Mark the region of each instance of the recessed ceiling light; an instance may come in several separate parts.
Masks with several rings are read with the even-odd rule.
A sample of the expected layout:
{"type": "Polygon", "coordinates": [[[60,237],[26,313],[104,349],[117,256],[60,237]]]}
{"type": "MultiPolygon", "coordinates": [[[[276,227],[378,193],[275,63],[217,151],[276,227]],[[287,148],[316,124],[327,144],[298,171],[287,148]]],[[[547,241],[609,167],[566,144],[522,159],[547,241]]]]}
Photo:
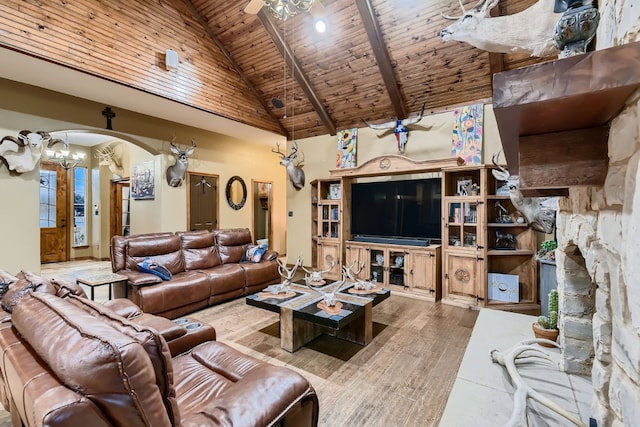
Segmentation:
{"type": "Polygon", "coordinates": [[[325,32],[327,27],[326,23],[323,18],[322,20],[320,17],[320,19],[316,19],[314,23],[315,30],[320,33],[324,33],[325,32]]]}

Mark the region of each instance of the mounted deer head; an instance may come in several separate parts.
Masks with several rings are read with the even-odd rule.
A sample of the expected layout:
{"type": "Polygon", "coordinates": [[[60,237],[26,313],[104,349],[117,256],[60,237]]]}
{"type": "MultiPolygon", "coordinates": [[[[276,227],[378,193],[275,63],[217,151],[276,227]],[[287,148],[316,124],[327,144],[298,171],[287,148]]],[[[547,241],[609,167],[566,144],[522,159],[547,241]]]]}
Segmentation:
{"type": "Polygon", "coordinates": [[[114,145],[108,145],[101,150],[97,149],[95,155],[95,156],[99,161],[99,166],[107,166],[112,173],[121,177],[124,176],[124,170],[121,158],[118,156],[116,154],[114,145]]]}
{"type": "Polygon", "coordinates": [[[498,165],[497,160],[500,153],[492,156],[492,162],[498,168],[492,170],[492,174],[497,180],[506,182],[509,187],[510,198],[514,207],[523,214],[532,229],[549,234],[553,232],[555,227],[555,210],[549,208],[545,206],[553,198],[545,197],[533,197],[525,198],[522,194],[519,188],[519,177],[510,174],[505,167],[498,165]]]}
{"type": "Polygon", "coordinates": [[[303,159],[294,164],[294,161],[297,157],[298,147],[295,141],[293,143],[292,152],[288,155],[280,151],[279,144],[277,142],[277,151],[272,149],[271,151],[281,156],[280,165],[285,166],[287,173],[292,184],[297,191],[304,187],[305,181],[305,175],[302,169],[303,159]]]}
{"type": "Polygon", "coordinates": [[[188,159],[193,153],[196,147],[196,141],[192,138],[192,146],[182,150],[174,144],[176,137],[174,136],[170,142],[170,149],[176,158],[176,162],[167,168],[166,173],[166,177],[168,184],[172,187],[178,187],[182,185],[185,177],[188,165],[188,159]]]}
{"type": "Polygon", "coordinates": [[[490,11],[498,4],[499,0],[481,0],[471,9],[467,11],[459,0],[462,11],[462,15],[458,17],[453,17],[443,14],[442,16],[455,22],[439,32],[443,41],[455,40],[465,42],[488,52],[507,53],[523,52],[528,53],[532,56],[543,57],[559,52],[553,43],[553,35],[555,26],[562,14],[554,12],[554,0],[540,0],[529,8],[513,15],[490,17],[490,11]]]}
{"type": "MultiPolygon", "coordinates": [[[[402,120],[397,119],[392,121],[380,124],[371,124],[364,120],[363,121],[369,128],[377,130],[385,129],[388,132],[384,132],[377,137],[379,138],[384,137],[392,131],[396,137],[398,152],[404,153],[408,139],[408,126],[419,122],[422,118],[424,113],[425,105],[423,105],[419,116],[402,120]]],[[[425,127],[424,130],[430,129],[432,127],[425,127]]]]}

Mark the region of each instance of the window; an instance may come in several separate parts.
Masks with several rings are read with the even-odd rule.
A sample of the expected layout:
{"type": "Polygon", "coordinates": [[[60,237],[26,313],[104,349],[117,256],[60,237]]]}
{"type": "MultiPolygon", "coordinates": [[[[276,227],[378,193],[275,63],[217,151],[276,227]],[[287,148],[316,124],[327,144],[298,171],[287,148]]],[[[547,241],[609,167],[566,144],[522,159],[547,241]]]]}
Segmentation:
{"type": "Polygon", "coordinates": [[[73,169],[74,173],[73,212],[74,217],[73,238],[73,247],[87,246],[86,200],[87,178],[87,169],[84,167],[77,167],[73,169]]]}
{"type": "Polygon", "coordinates": [[[55,228],[57,219],[56,214],[56,189],[57,191],[56,171],[44,170],[40,170],[40,228],[55,228]]]}

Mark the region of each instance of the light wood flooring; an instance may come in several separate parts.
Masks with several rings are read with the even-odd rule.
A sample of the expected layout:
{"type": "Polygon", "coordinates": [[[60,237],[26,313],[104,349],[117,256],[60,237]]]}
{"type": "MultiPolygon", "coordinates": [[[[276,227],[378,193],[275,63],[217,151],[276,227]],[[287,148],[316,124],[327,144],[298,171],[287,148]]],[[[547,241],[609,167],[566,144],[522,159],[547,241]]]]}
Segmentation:
{"type": "MultiPolygon", "coordinates": [[[[274,313],[247,305],[242,298],[196,312],[190,316],[211,324],[216,328],[219,340],[259,359],[291,368],[308,378],[318,393],[320,404],[320,426],[328,427],[377,426],[437,426],[441,417],[477,317],[476,311],[394,295],[373,309],[374,340],[365,347],[326,336],[322,336],[292,354],[280,348],[278,316],[274,313]]],[[[81,273],[110,270],[109,262],[80,261],[69,263],[43,265],[42,276],[73,280],[81,273]]],[[[0,414],[0,427],[10,426],[6,414],[0,414]]],[[[106,287],[96,290],[96,299],[106,298],[106,287]]]]}

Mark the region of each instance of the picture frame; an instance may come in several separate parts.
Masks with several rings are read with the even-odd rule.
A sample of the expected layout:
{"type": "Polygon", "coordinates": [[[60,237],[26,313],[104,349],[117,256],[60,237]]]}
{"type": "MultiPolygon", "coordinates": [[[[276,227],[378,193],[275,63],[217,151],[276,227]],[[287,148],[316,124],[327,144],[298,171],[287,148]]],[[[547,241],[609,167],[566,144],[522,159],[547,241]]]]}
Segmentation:
{"type": "Polygon", "coordinates": [[[472,183],[472,179],[467,177],[465,177],[457,180],[456,191],[457,195],[460,196],[468,196],[468,189],[471,185],[472,183]]]}
{"type": "Polygon", "coordinates": [[[155,190],[154,177],[155,173],[153,160],[135,164],[132,169],[131,190],[131,197],[135,200],[153,200],[155,195],[155,190]]]}
{"type": "Polygon", "coordinates": [[[341,199],[341,188],[340,184],[330,184],[329,186],[328,199],[331,200],[337,200],[341,199]]]}

